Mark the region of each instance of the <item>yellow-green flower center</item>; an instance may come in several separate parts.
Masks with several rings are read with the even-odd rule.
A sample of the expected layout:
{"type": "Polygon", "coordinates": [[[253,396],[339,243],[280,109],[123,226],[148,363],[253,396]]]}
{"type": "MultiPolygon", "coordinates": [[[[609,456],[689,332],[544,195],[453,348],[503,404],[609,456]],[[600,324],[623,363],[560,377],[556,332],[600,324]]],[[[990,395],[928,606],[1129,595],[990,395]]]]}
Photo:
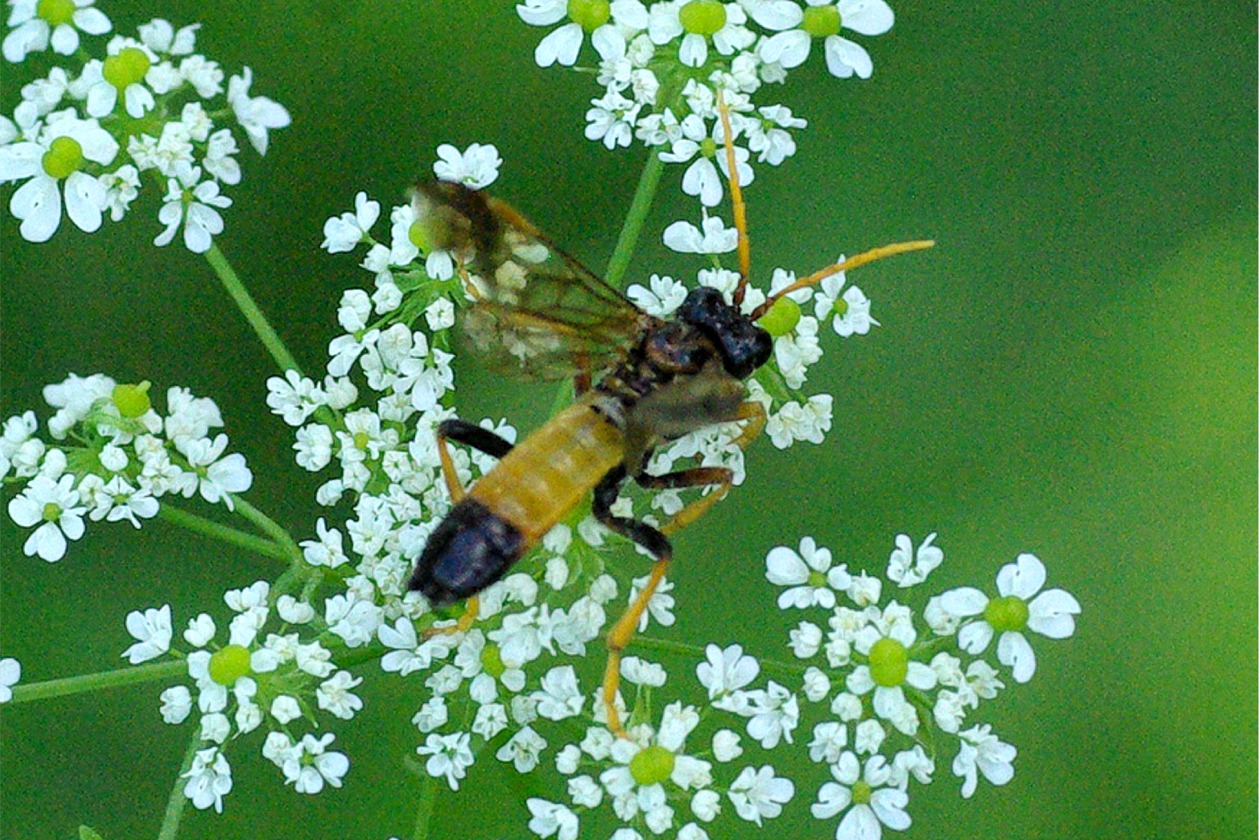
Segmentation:
{"type": "Polygon", "coordinates": [[[42,157],[42,165],[46,173],[56,179],[62,179],[79,170],[85,162],[82,147],[78,141],[68,136],[63,136],[52,139],[49,150],[42,157]]]}
{"type": "Polygon", "coordinates": [[[151,407],[151,403],[148,393],[151,383],[146,381],[137,384],[117,384],[113,390],[111,399],[123,418],[137,418],[148,412],[151,407]]]}
{"type": "Polygon", "coordinates": [[[103,63],[103,78],[119,91],[142,80],[150,68],[151,60],[144,51],[134,47],[126,47],[116,55],[108,56],[103,63]]]}
{"type": "Polygon", "coordinates": [[[871,785],[864,780],[858,780],[852,787],[852,791],[853,805],[869,804],[873,791],[871,785]]]}
{"type": "Polygon", "coordinates": [[[838,296],[834,301],[831,308],[834,314],[839,317],[845,316],[849,310],[849,302],[843,297],[838,296]]]}
{"type": "Polygon", "coordinates": [[[608,22],[611,16],[610,3],[606,0],[568,0],[567,7],[567,13],[570,19],[579,24],[585,32],[589,33],[608,22]]]}
{"type": "Polygon", "coordinates": [[[208,670],[209,676],[214,682],[224,686],[232,686],[236,680],[250,672],[250,653],[246,648],[240,645],[229,645],[211,655],[208,670]]]}
{"type": "Polygon", "coordinates": [[[906,647],[895,639],[884,637],[873,644],[868,657],[869,665],[874,682],[879,686],[892,687],[900,685],[904,682],[908,668],[909,656],[906,647]]]}
{"type": "Polygon", "coordinates": [[[1012,631],[1021,631],[1026,627],[1029,615],[1027,604],[1021,599],[1015,596],[1006,596],[993,599],[987,605],[984,612],[984,619],[998,632],[1012,631]]]}
{"type": "Polygon", "coordinates": [[[42,517],[46,522],[56,522],[60,517],[62,510],[60,506],[53,502],[49,502],[44,505],[42,517]]]}
{"type": "Polygon", "coordinates": [[[634,781],[639,785],[648,785],[662,783],[670,778],[675,762],[675,755],[665,747],[658,745],[651,745],[633,756],[629,764],[629,768],[634,781]]]}
{"type": "Polygon", "coordinates": [[[699,151],[702,156],[709,158],[714,158],[720,145],[711,137],[707,137],[699,142],[699,151]]]}
{"type": "Polygon", "coordinates": [[[679,12],[679,20],[685,32],[709,37],[721,30],[726,24],[727,17],[724,5],[718,0],[693,0],[681,8],[679,12]]]}
{"type": "Polygon", "coordinates": [[[507,668],[502,659],[499,646],[493,643],[487,643],[483,648],[481,652],[480,659],[481,664],[485,672],[496,679],[500,677],[507,668]]]}
{"type": "MultiPolygon", "coordinates": [[[[771,307],[759,321],[759,325],[775,338],[789,334],[797,325],[801,318],[801,310],[799,304],[787,297],[781,297],[775,301],[771,307]]],[[[811,585],[822,585],[812,583],[812,574],[811,577],[811,585]]]]}
{"type": "Polygon", "coordinates": [[[366,450],[369,444],[371,438],[367,432],[360,431],[354,434],[353,441],[356,448],[360,450],[366,450]]]}
{"type": "Polygon", "coordinates": [[[804,11],[801,29],[815,39],[838,34],[841,28],[841,16],[836,5],[806,7],[804,11]]]}
{"type": "Polygon", "coordinates": [[[39,0],[36,9],[37,16],[47,22],[50,26],[54,27],[65,24],[71,23],[75,9],[74,0],[39,0]]]}

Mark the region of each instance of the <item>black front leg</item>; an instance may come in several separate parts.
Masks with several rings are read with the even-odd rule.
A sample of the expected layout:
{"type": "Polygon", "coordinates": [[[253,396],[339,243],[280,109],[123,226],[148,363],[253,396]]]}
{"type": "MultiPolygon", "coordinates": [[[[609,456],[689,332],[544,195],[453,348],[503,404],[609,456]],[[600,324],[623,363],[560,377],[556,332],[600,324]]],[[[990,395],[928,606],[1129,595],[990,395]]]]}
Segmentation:
{"type": "Polygon", "coordinates": [[[467,445],[496,458],[502,458],[513,449],[514,445],[497,434],[467,421],[453,419],[441,422],[437,428],[438,440],[449,439],[467,445]]]}
{"type": "Polygon", "coordinates": [[[631,540],[648,551],[654,559],[668,561],[672,556],[672,547],[666,536],[659,530],[644,522],[625,517],[614,516],[611,512],[611,507],[616,501],[619,487],[626,477],[625,465],[619,465],[607,473],[600,481],[593,493],[592,513],[601,524],[631,540]]]}

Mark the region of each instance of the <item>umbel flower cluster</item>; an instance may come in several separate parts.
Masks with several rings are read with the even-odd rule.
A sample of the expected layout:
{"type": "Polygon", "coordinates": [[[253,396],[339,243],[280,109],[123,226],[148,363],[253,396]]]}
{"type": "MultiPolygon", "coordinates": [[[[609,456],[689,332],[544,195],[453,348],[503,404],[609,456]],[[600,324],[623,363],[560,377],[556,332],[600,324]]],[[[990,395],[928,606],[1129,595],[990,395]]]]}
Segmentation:
{"type": "Polygon", "coordinates": [[[21,87],[21,101],[11,116],[0,114],[0,183],[19,183],[9,202],[9,212],[21,222],[20,235],[30,242],[46,242],[57,232],[65,215],[81,231],[92,233],[100,228],[106,215],[116,223],[127,217],[146,183],[162,197],[156,220],[163,226],[153,244],[169,244],[182,226],[184,243],[192,252],[205,252],[225,226],[220,211],[232,204],[221,188],[241,182],[238,135],[222,123],[225,116],[261,156],[267,151],[270,130],[289,125],[288,111],[268,97],[251,96],[252,73],[248,67],[228,78],[219,63],[196,52],[197,24],[178,28],[160,17],[138,27],[134,36],[116,34],[102,45],[96,37],[86,42],[96,50],[93,58],[82,36],[107,36],[113,28],[109,18],[89,0],[10,0],[9,28],[2,47],[5,62],[22,63],[31,55],[51,50],[58,59],[45,77],[32,80],[21,87]]]}
{"type": "MultiPolygon", "coordinates": [[[[762,651],[764,636],[692,644],[660,638],[655,628],[686,625],[687,594],[666,581],[651,598],[621,669],[616,703],[627,737],[612,734],[598,687],[605,633],[648,582],[644,561],[579,506],[481,598],[475,622],[460,624],[461,606],[435,608],[405,585],[427,538],[451,506],[434,431],[457,414],[452,332],[469,297],[470,267],[436,246],[410,203],[387,208],[360,192],[351,210],[327,219],[322,247],[332,255],[352,252],[371,278],[342,295],[323,368],[316,377],[289,369],[267,381],[266,405],[293,430],[296,466],[324,477],[314,500],[326,512],[296,537],[266,516],[244,457],[230,451],[218,405],[179,386],[120,383],[100,373],[47,385],[45,431],[33,410],[10,416],[0,429],[0,476],[27,556],[61,562],[92,523],[125,521],[142,530],[156,517],[284,563],[273,579],[237,582],[205,610],[152,605],[126,613],[127,666],[159,682],[154,709],[167,724],[186,726],[194,743],[179,782],[186,803],[221,812],[231,800],[234,761],[254,750],[276,766],[276,777],[302,795],[353,785],[352,757],[337,748],[337,727],[368,710],[356,690],[367,680],[402,680],[415,700],[414,773],[455,791],[475,784],[475,765],[490,762],[547,778],[549,794],[517,802],[522,834],[540,837],[723,837],[738,823],[765,824],[793,805],[807,810],[837,838],[874,838],[910,826],[910,791],[947,771],[964,795],[1012,780],[1016,751],[983,722],[982,705],[1035,674],[1034,637],[1070,637],[1081,605],[1062,589],[1046,589],[1046,567],[1029,553],[998,569],[994,586],[925,593],[926,579],[945,559],[934,539],[896,535],[887,560],[840,562],[808,535],[793,546],[763,546],[767,628],[780,621],[783,640],[762,651]],[[193,511],[202,502],[218,508],[216,521],[193,511]]],[[[805,126],[783,106],[752,101],[813,55],[836,76],[866,78],[873,68],[864,48],[841,33],[876,36],[893,25],[884,0],[666,0],[528,0],[516,9],[526,24],[549,27],[534,55],[540,65],[575,65],[590,42],[603,92],[588,113],[587,136],[614,150],[637,138],[650,148],[650,168],[677,163],[683,191],[701,201],[700,225],[677,220],[662,232],[666,245],[706,266],[680,279],[656,273],[626,292],[647,313],[668,317],[696,284],[714,287],[731,299],[740,275],[721,263],[739,244],[739,231],[707,211],[722,200],[727,154],[735,156],[739,184],[752,182],[752,161],[777,165],[796,151],[791,131],[805,126]],[[728,139],[718,102],[728,108],[728,139]]],[[[106,56],[29,83],[14,119],[1,122],[0,179],[20,182],[9,203],[26,239],[44,242],[58,229],[62,208],[83,231],[125,215],[145,173],[168,190],[156,245],[165,244],[182,224],[189,248],[205,252],[221,229],[219,185],[239,181],[232,131],[214,126],[202,102],[223,92],[218,64],[193,53],[194,31],[155,21],[107,44],[106,56]]],[[[747,383],[750,398],[765,406],[773,446],[823,442],[831,428],[831,395],[800,392],[825,349],[876,327],[867,297],[839,272],[781,298],[759,323],[774,337],[773,357],[747,383]]],[[[42,50],[78,57],[80,36],[106,35],[110,21],[88,0],[13,0],[3,56],[13,62],[42,50]]],[[[658,447],[649,472],[718,465],[744,478],[739,423],[711,426],[658,447]]],[[[480,189],[496,181],[503,161],[494,145],[439,146],[434,177],[480,189]]],[[[228,81],[228,110],[260,153],[288,113],[269,99],[248,97],[249,71],[228,81]]],[[[624,491],[613,513],[658,524],[681,510],[695,490],[624,491]]],[[[465,486],[494,468],[493,457],[456,447],[452,467],[465,486]]],[[[750,285],[740,305],[748,313],[798,278],[777,268],[764,286],[750,285]]],[[[21,700],[21,665],[0,659],[0,703],[21,700]]],[[[511,442],[518,434],[504,419],[483,418],[480,425],[511,442]]]]}

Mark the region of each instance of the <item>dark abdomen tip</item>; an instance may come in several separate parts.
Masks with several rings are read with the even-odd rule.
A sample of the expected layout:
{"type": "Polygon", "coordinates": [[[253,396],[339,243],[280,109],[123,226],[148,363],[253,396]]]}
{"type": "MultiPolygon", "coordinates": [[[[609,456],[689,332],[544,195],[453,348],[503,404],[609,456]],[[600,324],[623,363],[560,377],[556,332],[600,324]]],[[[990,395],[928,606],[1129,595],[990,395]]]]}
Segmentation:
{"type": "Polygon", "coordinates": [[[524,550],[523,539],[517,528],[493,512],[483,503],[471,497],[464,497],[450,512],[430,536],[408,583],[409,590],[419,590],[433,605],[443,605],[471,597],[501,578],[524,550]]]}

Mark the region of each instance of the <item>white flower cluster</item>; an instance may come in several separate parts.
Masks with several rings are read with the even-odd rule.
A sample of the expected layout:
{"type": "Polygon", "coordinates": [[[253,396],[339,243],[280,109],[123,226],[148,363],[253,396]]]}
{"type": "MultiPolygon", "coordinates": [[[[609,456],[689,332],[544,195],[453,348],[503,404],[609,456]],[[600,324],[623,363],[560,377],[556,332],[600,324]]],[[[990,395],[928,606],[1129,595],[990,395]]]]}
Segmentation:
{"type": "Polygon", "coordinates": [[[663,0],[653,3],[625,0],[524,0],[516,9],[525,24],[553,28],[538,45],[534,57],[539,66],[574,65],[588,36],[597,58],[595,78],[604,91],[587,112],[586,136],[612,149],[629,146],[634,138],[658,151],[663,161],[687,166],[682,179],[683,190],[709,208],[721,202],[723,191],[719,175],[730,177],[724,146],[725,133],[715,104],[720,90],[730,108],[736,163],[741,184],[753,182],[752,158],[775,167],[797,151],[792,132],[807,125],[783,105],[756,102],[764,85],[785,82],[788,71],[805,63],[815,42],[819,42],[827,68],[833,76],[869,78],[874,65],[863,46],[841,35],[842,30],[868,37],[886,33],[894,23],[893,11],[883,0],[749,0],[663,0]]]}
{"type": "Polygon", "coordinates": [[[157,514],[161,496],[177,495],[189,498],[199,494],[205,501],[233,509],[233,495],[248,490],[254,480],[242,454],[227,452],[228,436],[211,431],[224,425],[217,405],[208,398],[195,397],[185,388],[171,387],[166,394],[167,414],[161,415],[150,403],[148,382],[137,385],[119,384],[101,373],[82,378],[72,373],[64,382],[44,387],[44,400],[58,411],[48,420],[49,444],[37,436],[38,424],[33,410],[6,419],[0,432],[0,479],[25,486],[8,504],[9,517],[22,528],[33,528],[24,545],[24,553],[53,563],[65,555],[68,540],[78,540],[85,532],[84,520],[128,521],[135,527],[157,514]]]}
{"type": "Polygon", "coordinates": [[[155,19],[138,27],[135,37],[116,35],[105,45],[104,58],[86,58],[78,34],[103,35],[112,29],[109,19],[88,0],[13,0],[2,54],[14,64],[49,47],[67,58],[44,77],[25,84],[12,118],[0,114],[0,183],[21,182],[8,203],[24,240],[47,242],[61,225],[63,210],[78,228],[89,233],[100,229],[106,212],[114,222],[125,218],[145,179],[165,193],[156,217],[164,227],[153,242],[160,246],[170,243],[182,225],[184,245],[196,253],[206,252],[225,225],[219,211],[232,203],[220,188],[241,182],[237,137],[230,128],[216,126],[216,114],[230,112],[244,136],[259,154],[265,154],[270,130],[289,125],[288,111],[268,97],[251,96],[252,73],[248,67],[227,80],[225,103],[224,72],[218,63],[195,52],[196,24],[177,29],[165,19],[155,19]]]}
{"type": "MultiPolygon", "coordinates": [[[[663,709],[657,727],[645,723],[632,727],[625,739],[613,737],[603,726],[588,727],[580,742],[567,744],[556,755],[556,767],[567,778],[567,794],[574,807],[540,798],[529,798],[530,830],[541,837],[577,838],[580,830],[578,811],[591,811],[606,803],[623,827],[612,836],[626,840],[643,837],[632,825],[657,836],[673,829],[681,840],[707,840],[711,835],[700,825],[714,822],[722,810],[722,790],[738,818],[761,825],[763,819],[777,817],[795,792],[791,780],[776,775],[772,766],[745,766],[724,783],[715,780],[715,764],[718,775],[743,753],[738,734],[723,728],[704,741],[713,762],[689,754],[686,743],[703,719],[697,708],[673,701],[663,709]]],[[[663,668],[636,660],[628,670],[649,685],[662,685],[666,677],[663,668]]]]}
{"type": "MultiPolygon", "coordinates": [[[[335,667],[327,641],[340,642],[328,628],[334,621],[335,605],[327,604],[322,623],[311,606],[288,595],[275,595],[264,580],[247,587],[225,593],[224,600],[232,612],[225,639],[216,640],[217,627],[212,617],[204,612],[189,620],[181,638],[192,648],[172,654],[186,663],[191,685],[174,685],[161,692],[161,715],[168,724],[181,724],[197,709],[201,748],[187,772],[184,793],[197,808],[223,810],[223,798],[232,788],[231,766],[225,751],[228,743],[265,725],[268,731],[261,753],[281,770],[286,783],[300,793],[317,794],[327,785],[339,788],[350,763],[343,753],[327,750],[335,735],[307,733],[297,740],[290,734],[296,722],[311,722],[317,709],[337,719],[350,720],[364,705],[353,691],[363,680],[335,667]],[[270,622],[276,630],[264,633],[270,622]]],[[[128,613],[127,630],[137,641],[122,654],[134,665],[171,654],[173,631],[170,606],[128,613]]]]}
{"type": "MultiPolygon", "coordinates": [[[[819,622],[803,620],[790,632],[788,647],[806,664],[803,692],[806,701],[828,710],[808,745],[810,758],[828,767],[833,779],[821,787],[810,812],[826,821],[843,813],[835,834],[837,840],[880,837],[882,826],[900,831],[911,825],[907,810],[909,782],[930,783],[942,739],[923,735],[925,726],[958,740],[951,771],[963,780],[962,796],[971,797],[982,774],[991,784],[1002,785],[1012,779],[1015,748],[996,737],[987,724],[964,726],[981,701],[995,698],[1004,685],[997,670],[980,657],[996,631],[1002,633],[997,658],[1021,684],[1033,675],[1033,655],[1025,631],[1056,638],[1071,636],[1080,605],[1062,589],[1037,594],[1045,580],[1044,566],[1030,553],[998,572],[998,598],[989,599],[972,587],[952,590],[930,598],[921,617],[895,599],[882,603],[882,580],[833,563],[831,552],[805,536],[796,550],[779,546],[766,555],[767,580],[784,588],[777,602],[782,609],[825,609],[826,629],[819,622]],[[969,661],[943,648],[946,644],[974,658],[969,661]]],[[[921,583],[945,558],[932,533],[916,549],[908,535],[899,535],[887,565],[886,579],[904,589],[921,583]]],[[[780,700],[780,709],[791,704],[793,724],[796,718],[796,697],[780,700]]],[[[759,730],[773,740],[779,727],[759,730]]]]}

